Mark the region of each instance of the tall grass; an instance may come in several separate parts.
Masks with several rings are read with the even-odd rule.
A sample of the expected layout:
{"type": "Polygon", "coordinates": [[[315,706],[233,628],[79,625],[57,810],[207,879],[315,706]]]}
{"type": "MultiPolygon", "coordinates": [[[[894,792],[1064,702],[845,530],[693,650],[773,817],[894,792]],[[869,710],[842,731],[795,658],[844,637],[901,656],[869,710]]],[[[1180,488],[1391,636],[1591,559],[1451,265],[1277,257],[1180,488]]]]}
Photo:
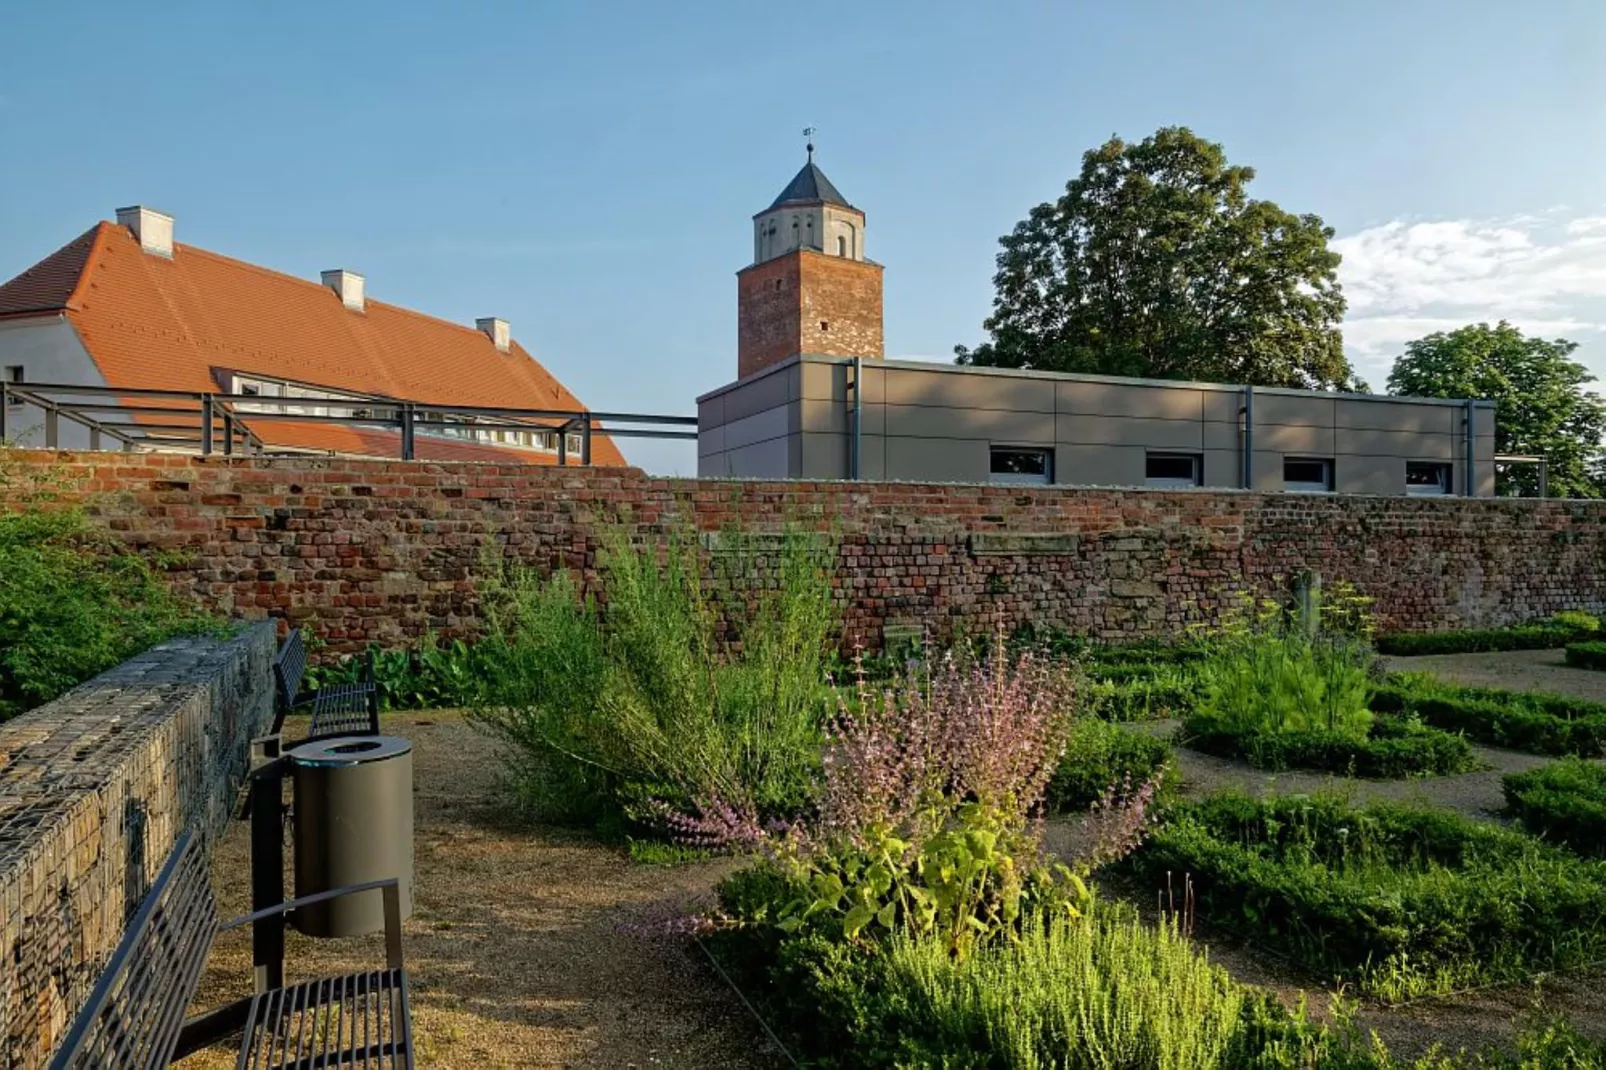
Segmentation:
{"type": "Polygon", "coordinates": [[[688,808],[708,799],[731,800],[773,817],[804,808],[820,759],[825,701],[824,657],[834,621],[822,541],[796,532],[773,540],[773,551],[762,560],[741,535],[723,540],[735,546],[713,570],[718,583],[707,583],[694,533],[672,530],[662,547],[633,543],[620,527],[602,534],[597,566],[606,603],[582,594],[572,576],[562,572],[544,579],[517,567],[491,569],[483,590],[492,633],[487,637],[485,696],[473,715],[509,742],[510,770],[524,800],[546,818],[570,821],[649,820],[655,805],[688,808]]]}

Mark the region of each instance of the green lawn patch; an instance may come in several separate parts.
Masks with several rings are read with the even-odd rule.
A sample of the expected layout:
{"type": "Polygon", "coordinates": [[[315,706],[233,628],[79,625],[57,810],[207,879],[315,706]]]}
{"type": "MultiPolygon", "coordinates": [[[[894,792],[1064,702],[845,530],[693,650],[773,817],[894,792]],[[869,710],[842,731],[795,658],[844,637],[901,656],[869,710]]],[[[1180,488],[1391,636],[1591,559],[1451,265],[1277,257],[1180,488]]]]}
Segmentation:
{"type": "Polygon", "coordinates": [[[1606,766],[1577,759],[1565,759],[1524,773],[1506,775],[1502,782],[1508,809],[1526,828],[1535,834],[1563,844],[1584,855],[1606,856],[1606,766]]]}
{"type": "Polygon", "coordinates": [[[1577,858],[1515,831],[1474,822],[1451,813],[1392,804],[1358,808],[1332,796],[1292,796],[1267,800],[1229,793],[1179,808],[1127,865],[1156,888],[1190,875],[1202,924],[1242,935],[1287,955],[1314,973],[1388,999],[1402,999],[1588,963],[1606,953],[1606,865],[1577,858]]]}
{"type": "Polygon", "coordinates": [[[1179,731],[1178,740],[1193,749],[1224,757],[1239,758],[1266,770],[1312,769],[1365,778],[1386,779],[1459,774],[1480,769],[1480,763],[1464,738],[1403,717],[1375,716],[1365,738],[1356,738],[1353,734],[1323,729],[1271,731],[1230,726],[1205,714],[1188,718],[1179,731]]]}
{"type": "Polygon", "coordinates": [[[1376,713],[1414,716],[1427,724],[1446,731],[1460,733],[1477,742],[1544,755],[1598,757],[1606,753],[1606,704],[1567,696],[1441,684],[1426,675],[1401,675],[1391,676],[1388,683],[1374,690],[1370,705],[1376,713]]]}

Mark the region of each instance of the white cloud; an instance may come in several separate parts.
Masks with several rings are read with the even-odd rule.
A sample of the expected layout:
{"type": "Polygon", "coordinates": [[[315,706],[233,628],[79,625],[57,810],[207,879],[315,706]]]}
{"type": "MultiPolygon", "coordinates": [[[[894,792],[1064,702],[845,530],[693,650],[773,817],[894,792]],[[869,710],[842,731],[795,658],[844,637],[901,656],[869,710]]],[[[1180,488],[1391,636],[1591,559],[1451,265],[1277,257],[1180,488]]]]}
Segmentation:
{"type": "Polygon", "coordinates": [[[1344,324],[1346,348],[1362,373],[1381,378],[1406,341],[1440,330],[1448,330],[1473,322],[1508,320],[1524,331],[1552,337],[1563,335],[1585,343],[1589,334],[1606,331],[1606,216],[1581,215],[1563,221],[1555,211],[1500,220],[1391,221],[1339,239],[1333,245],[1344,257],[1339,272],[1351,310],[1344,324]]]}

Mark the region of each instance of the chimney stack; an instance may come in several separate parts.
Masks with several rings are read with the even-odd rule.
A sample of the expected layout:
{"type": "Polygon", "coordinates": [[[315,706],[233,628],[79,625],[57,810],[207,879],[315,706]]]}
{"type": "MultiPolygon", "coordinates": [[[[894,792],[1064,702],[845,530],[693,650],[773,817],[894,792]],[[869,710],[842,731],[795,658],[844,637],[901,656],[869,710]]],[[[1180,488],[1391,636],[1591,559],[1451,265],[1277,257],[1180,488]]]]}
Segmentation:
{"type": "Polygon", "coordinates": [[[143,252],[171,259],[173,255],[173,217],[143,206],[135,205],[115,210],[117,223],[129,229],[140,243],[143,252]]]}
{"type": "Polygon", "coordinates": [[[363,275],[342,269],[334,269],[321,272],[322,283],[333,290],[340,298],[345,308],[360,312],[364,310],[364,294],[365,280],[363,275]]]}
{"type": "Polygon", "coordinates": [[[498,351],[505,353],[510,352],[510,326],[508,321],[493,317],[476,319],[476,327],[490,338],[498,351]]]}

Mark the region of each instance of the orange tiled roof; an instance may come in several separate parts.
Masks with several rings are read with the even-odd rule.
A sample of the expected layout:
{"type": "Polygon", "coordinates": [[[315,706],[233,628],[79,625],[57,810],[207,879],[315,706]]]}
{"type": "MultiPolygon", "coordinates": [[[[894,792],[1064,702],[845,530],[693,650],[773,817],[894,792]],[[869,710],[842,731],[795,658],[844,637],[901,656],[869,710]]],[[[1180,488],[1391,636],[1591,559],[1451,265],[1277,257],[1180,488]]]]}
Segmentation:
{"type": "MultiPolygon", "coordinates": [[[[0,317],[65,312],[109,386],[204,391],[220,389],[219,371],[233,371],[427,403],[574,410],[585,407],[516,342],[503,354],[482,331],[369,299],[361,313],[346,308],[328,287],[176,242],[172,259],[145,253],[127,228],[104,221],[0,288],[0,317]]],[[[341,425],[258,421],[252,427],[265,442],[348,452],[373,436],[393,442],[395,436],[341,425]]],[[[486,459],[552,463],[556,458],[531,452],[433,440],[421,434],[416,440],[421,458],[440,449],[487,453],[486,459]]],[[[593,464],[625,465],[616,444],[604,434],[592,437],[593,464]]]]}

